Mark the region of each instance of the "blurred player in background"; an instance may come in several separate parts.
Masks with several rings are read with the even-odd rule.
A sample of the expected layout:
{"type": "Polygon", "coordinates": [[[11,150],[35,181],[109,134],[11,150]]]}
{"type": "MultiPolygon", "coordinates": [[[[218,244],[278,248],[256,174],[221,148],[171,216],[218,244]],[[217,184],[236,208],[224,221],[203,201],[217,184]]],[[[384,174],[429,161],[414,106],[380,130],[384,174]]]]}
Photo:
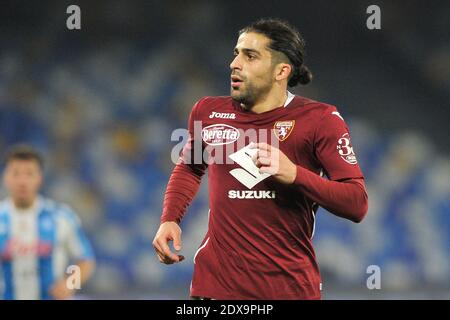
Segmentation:
{"type": "Polygon", "coordinates": [[[72,275],[65,272],[71,261],[79,267],[80,284],[85,283],[91,277],[95,265],[93,252],[90,244],[81,228],[79,219],[73,211],[66,205],[57,203],[38,194],[43,181],[43,160],[40,154],[28,146],[19,145],[11,149],[6,158],[3,176],[3,182],[9,196],[0,203],[0,260],[2,272],[3,292],[3,299],[24,299],[28,300],[43,299],[68,299],[76,292],[73,287],[67,285],[67,278],[72,275]]]}
{"type": "Polygon", "coordinates": [[[190,138],[179,161],[172,172],[166,191],[160,227],[152,243],[161,262],[168,264],[182,261],[184,257],[172,252],[167,244],[171,241],[178,252],[181,248],[181,231],[179,223],[197,191],[203,174],[208,168],[210,208],[208,231],[194,258],[195,265],[190,294],[192,298],[209,299],[321,299],[321,279],[312,243],[316,213],[319,205],[336,215],[359,223],[367,213],[368,201],[363,175],[356,160],[346,123],[334,106],[291,94],[286,88],[311,82],[312,75],[304,64],[304,41],[298,31],[285,22],[274,19],[262,19],[240,31],[231,65],[231,97],[205,97],[196,103],[190,115],[189,128],[190,138]],[[246,132],[251,129],[268,132],[269,141],[241,141],[237,132],[246,132]],[[200,163],[194,159],[198,149],[207,149],[214,162],[200,163]],[[232,144],[236,147],[233,151],[220,153],[219,149],[232,144]],[[201,122],[200,135],[194,128],[201,122]],[[218,154],[225,154],[224,159],[217,158],[218,154]],[[233,159],[233,163],[224,163],[229,158],[233,159]]]}

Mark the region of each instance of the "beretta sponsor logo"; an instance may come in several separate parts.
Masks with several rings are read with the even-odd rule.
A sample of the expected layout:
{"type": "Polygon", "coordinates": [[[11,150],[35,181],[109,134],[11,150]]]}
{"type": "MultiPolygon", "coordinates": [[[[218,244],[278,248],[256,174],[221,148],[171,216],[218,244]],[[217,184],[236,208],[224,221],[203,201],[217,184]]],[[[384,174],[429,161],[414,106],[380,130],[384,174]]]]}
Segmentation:
{"type": "Polygon", "coordinates": [[[214,124],[203,128],[202,133],[202,138],[205,143],[212,146],[229,144],[234,142],[239,139],[240,133],[237,129],[231,126],[224,124],[214,124]]]}

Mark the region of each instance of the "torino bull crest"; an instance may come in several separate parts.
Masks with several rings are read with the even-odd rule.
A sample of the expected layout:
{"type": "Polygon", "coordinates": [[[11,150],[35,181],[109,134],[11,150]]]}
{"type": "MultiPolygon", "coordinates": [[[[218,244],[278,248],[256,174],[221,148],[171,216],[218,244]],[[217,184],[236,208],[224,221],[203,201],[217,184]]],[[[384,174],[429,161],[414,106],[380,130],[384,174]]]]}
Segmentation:
{"type": "Polygon", "coordinates": [[[287,139],[293,130],[295,124],[295,120],[290,120],[288,121],[279,121],[275,122],[274,126],[274,130],[275,136],[279,139],[277,140],[283,141],[287,139]]]}

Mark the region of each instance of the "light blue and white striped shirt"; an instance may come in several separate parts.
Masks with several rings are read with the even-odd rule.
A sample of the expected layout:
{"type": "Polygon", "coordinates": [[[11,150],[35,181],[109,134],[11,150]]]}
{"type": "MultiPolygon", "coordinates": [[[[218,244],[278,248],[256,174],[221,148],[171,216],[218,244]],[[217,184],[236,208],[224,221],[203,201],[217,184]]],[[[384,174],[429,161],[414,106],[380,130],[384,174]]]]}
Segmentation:
{"type": "Polygon", "coordinates": [[[4,299],[50,299],[49,290],[54,283],[63,277],[69,262],[74,261],[94,259],[93,250],[81,227],[80,221],[76,214],[66,205],[57,203],[47,198],[38,197],[33,207],[25,210],[20,210],[15,207],[11,199],[0,200],[0,264],[2,271],[1,281],[4,289],[0,291],[4,299]]]}

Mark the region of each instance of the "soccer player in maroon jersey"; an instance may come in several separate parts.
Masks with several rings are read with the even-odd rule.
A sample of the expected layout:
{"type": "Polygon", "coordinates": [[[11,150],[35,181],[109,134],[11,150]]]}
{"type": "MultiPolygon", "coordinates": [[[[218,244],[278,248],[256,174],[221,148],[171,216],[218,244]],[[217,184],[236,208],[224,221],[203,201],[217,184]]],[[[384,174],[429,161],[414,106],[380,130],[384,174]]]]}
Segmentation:
{"type": "Polygon", "coordinates": [[[190,296],[213,299],[320,299],[321,279],[312,243],[316,211],[320,205],[337,216],[359,223],[367,213],[368,201],[363,174],[358,166],[346,123],[334,106],[291,94],[286,88],[309,83],[313,76],[304,64],[304,41],[298,31],[284,21],[263,18],[240,31],[231,65],[231,96],[202,98],[193,107],[189,122],[190,137],[172,173],[166,190],[160,227],[152,244],[161,262],[170,264],[182,261],[184,257],[171,251],[168,244],[171,240],[176,251],[181,249],[181,231],[179,224],[188,206],[198,190],[202,175],[209,169],[209,195],[210,213],[208,230],[194,258],[195,263],[190,296]],[[198,150],[207,152],[213,161],[198,161],[198,150]],[[246,131],[268,132],[266,141],[259,136],[252,138],[246,131]]]}

